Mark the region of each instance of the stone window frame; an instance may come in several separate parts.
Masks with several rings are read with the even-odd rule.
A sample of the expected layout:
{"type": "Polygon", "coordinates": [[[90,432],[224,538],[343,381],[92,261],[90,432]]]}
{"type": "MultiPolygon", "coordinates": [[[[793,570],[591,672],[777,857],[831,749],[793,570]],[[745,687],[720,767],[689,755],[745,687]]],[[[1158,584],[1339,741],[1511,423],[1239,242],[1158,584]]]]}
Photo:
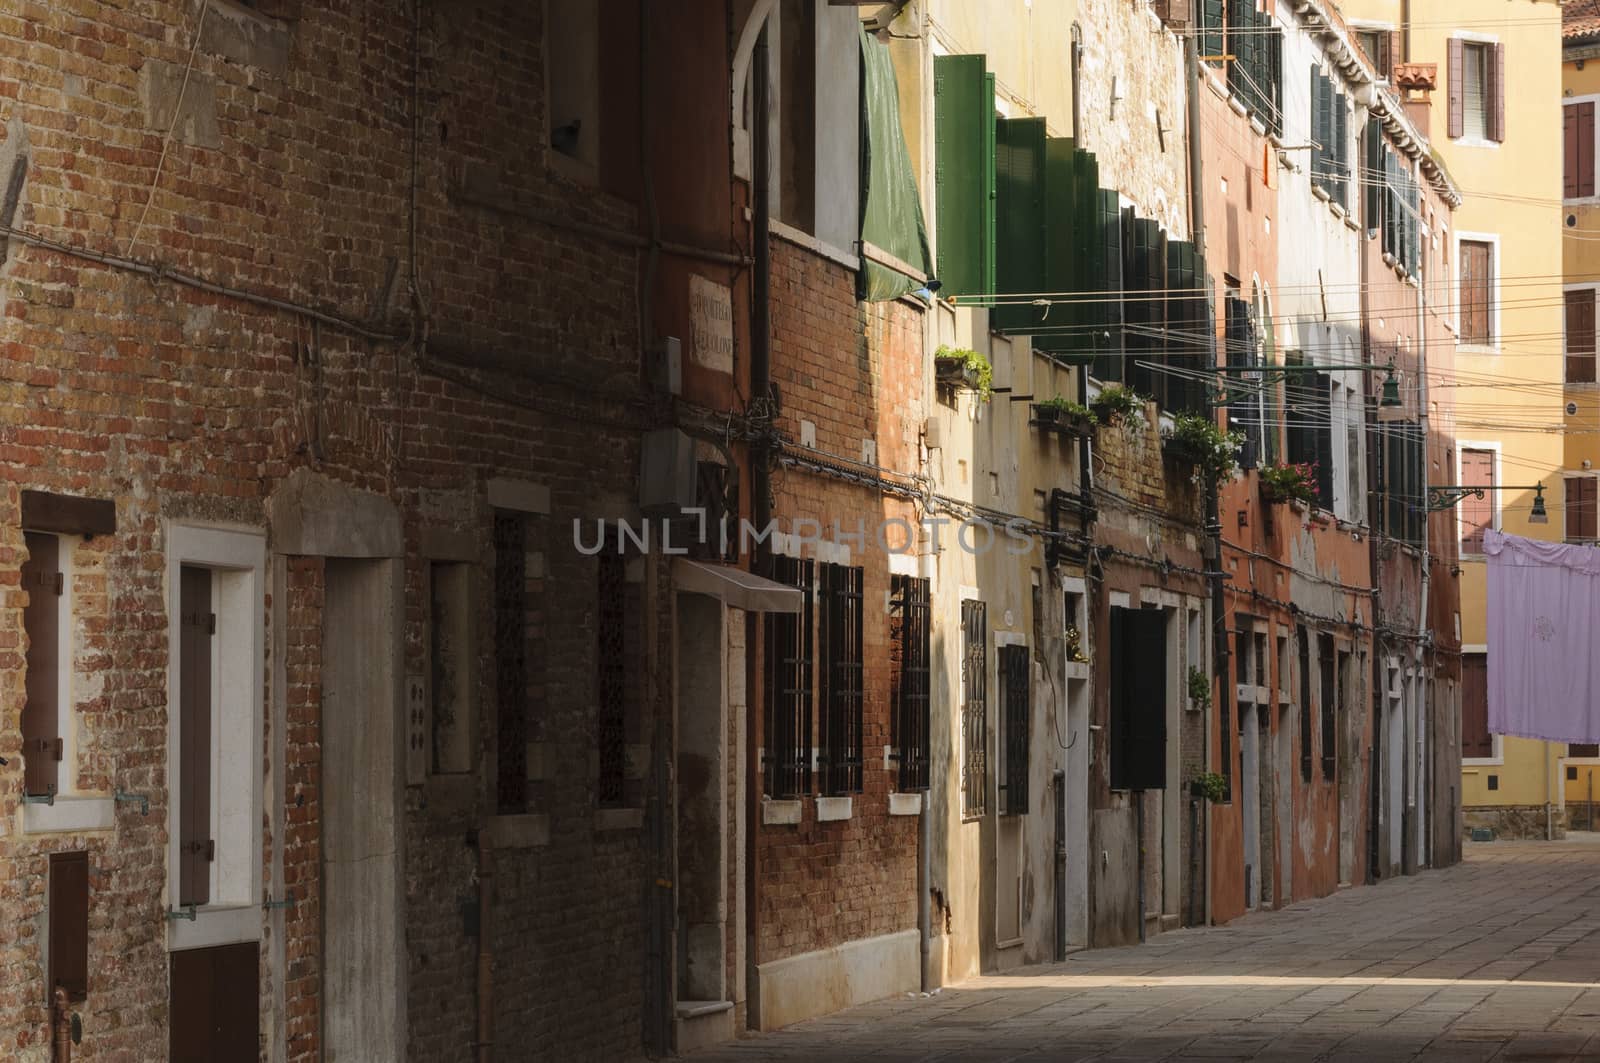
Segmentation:
{"type": "Polygon", "coordinates": [[[263,750],[266,624],[267,548],[265,533],[259,529],[169,522],[166,526],[167,680],[167,807],[168,829],[164,908],[174,908],[180,871],[179,802],[175,799],[181,771],[179,718],[179,590],[183,566],[207,567],[213,573],[213,607],[218,616],[213,675],[215,698],[213,709],[212,823],[217,844],[210,903],[192,909],[192,916],[167,918],[168,951],[260,940],[262,933],[261,901],[264,789],[263,750]],[[223,790],[231,778],[232,792],[223,790]]]}

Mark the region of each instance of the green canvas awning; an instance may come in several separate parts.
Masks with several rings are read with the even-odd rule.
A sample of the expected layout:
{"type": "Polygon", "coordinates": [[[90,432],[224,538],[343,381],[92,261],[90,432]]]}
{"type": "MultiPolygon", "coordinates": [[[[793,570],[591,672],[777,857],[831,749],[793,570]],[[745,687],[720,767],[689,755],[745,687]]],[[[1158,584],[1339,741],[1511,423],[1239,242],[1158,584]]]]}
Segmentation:
{"type": "Polygon", "coordinates": [[[861,30],[861,181],[862,297],[868,301],[888,301],[923,287],[932,271],[932,259],[914,172],[900,122],[897,80],[887,47],[861,30]],[[892,259],[921,274],[915,277],[889,264],[892,259]],[[883,252],[875,256],[866,245],[883,252]]]}

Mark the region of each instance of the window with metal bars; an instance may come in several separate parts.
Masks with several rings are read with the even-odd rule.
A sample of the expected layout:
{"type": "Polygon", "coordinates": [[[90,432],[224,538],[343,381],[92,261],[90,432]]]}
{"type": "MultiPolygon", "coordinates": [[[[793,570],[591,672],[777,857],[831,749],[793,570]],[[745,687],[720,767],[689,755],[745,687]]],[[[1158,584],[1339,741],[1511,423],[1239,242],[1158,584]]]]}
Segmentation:
{"type": "Polygon", "coordinates": [[[928,579],[906,576],[893,576],[892,584],[890,627],[895,709],[893,742],[898,758],[898,789],[903,792],[921,791],[929,788],[930,736],[930,587],[928,579]]]}
{"type": "Polygon", "coordinates": [[[983,816],[987,810],[988,774],[987,746],[988,738],[987,705],[986,603],[968,600],[961,604],[962,646],[962,762],[961,766],[962,812],[964,819],[983,816]]]}
{"type": "Polygon", "coordinates": [[[1158,790],[1166,787],[1166,726],[1168,697],[1166,675],[1166,611],[1158,609],[1136,609],[1113,607],[1110,612],[1109,645],[1112,677],[1109,694],[1110,786],[1117,790],[1158,790]]]}
{"type": "Polygon", "coordinates": [[[597,803],[603,807],[616,807],[625,804],[626,754],[626,693],[629,674],[626,638],[627,619],[625,614],[626,562],[624,556],[604,550],[598,557],[596,628],[598,778],[597,783],[597,803]]]}
{"type": "Polygon", "coordinates": [[[526,583],[527,516],[517,512],[498,511],[494,515],[493,540],[495,554],[493,608],[495,637],[497,808],[502,813],[524,812],[527,806],[528,679],[527,674],[528,593],[526,583]]]}
{"type": "Polygon", "coordinates": [[[862,788],[863,740],[863,568],[824,564],[821,573],[821,607],[819,634],[822,656],[819,679],[823,709],[820,720],[820,749],[821,791],[828,796],[858,793],[862,788]]]}
{"type": "Polygon", "coordinates": [[[1332,635],[1320,635],[1318,641],[1321,688],[1321,757],[1322,775],[1325,780],[1333,780],[1337,765],[1337,697],[1334,650],[1332,635]]]}
{"type": "Polygon", "coordinates": [[[801,613],[775,613],[765,616],[765,643],[764,784],[767,795],[776,798],[797,797],[811,790],[810,742],[812,726],[813,669],[813,638],[815,561],[776,556],[772,560],[772,579],[803,590],[801,613]]]}
{"type": "Polygon", "coordinates": [[[1309,639],[1306,629],[1299,625],[1296,630],[1299,672],[1299,727],[1301,772],[1303,781],[1310,783],[1313,773],[1313,741],[1309,639]]]}
{"type": "Polygon", "coordinates": [[[1000,762],[998,766],[997,794],[1000,813],[1010,815],[1027,814],[1029,798],[1030,710],[1030,652],[1026,646],[1009,645],[999,648],[999,670],[1002,682],[1002,707],[999,740],[1000,762]]]}

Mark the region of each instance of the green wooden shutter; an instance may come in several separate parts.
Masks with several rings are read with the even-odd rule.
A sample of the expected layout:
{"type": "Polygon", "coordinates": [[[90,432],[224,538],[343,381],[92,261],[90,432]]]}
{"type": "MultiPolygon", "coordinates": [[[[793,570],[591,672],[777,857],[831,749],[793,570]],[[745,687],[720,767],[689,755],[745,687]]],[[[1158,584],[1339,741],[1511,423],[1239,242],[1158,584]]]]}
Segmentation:
{"type": "Polygon", "coordinates": [[[1336,202],[1347,209],[1350,205],[1349,194],[1349,177],[1348,120],[1349,116],[1344,93],[1336,93],[1334,97],[1334,151],[1338,176],[1336,202]]]}
{"type": "Polygon", "coordinates": [[[1382,188],[1378,174],[1382,173],[1383,159],[1383,145],[1381,125],[1376,116],[1370,114],[1364,130],[1364,147],[1361,183],[1365,190],[1363,228],[1370,233],[1380,228],[1382,188]]]}
{"type": "Polygon", "coordinates": [[[1224,0],[1201,0],[1201,32],[1199,49],[1203,57],[1211,57],[1217,62],[1221,62],[1220,58],[1224,53],[1224,37],[1223,22],[1224,0]]]}
{"type": "MultiPolygon", "coordinates": [[[[1046,145],[1045,220],[1045,291],[1060,293],[1079,293],[1099,284],[1090,255],[1094,242],[1096,167],[1094,155],[1076,149],[1072,138],[1048,138],[1046,145]]],[[[1090,349],[1082,330],[1091,323],[1090,308],[1077,294],[1071,294],[1042,313],[1033,333],[1034,348],[1057,353],[1069,364],[1087,364],[1083,352],[1090,349]]]]}
{"type": "Polygon", "coordinates": [[[990,294],[994,289],[994,113],[993,75],[987,74],[983,55],[935,56],[935,117],[936,267],[942,295],[990,294]]]}
{"type": "MultiPolygon", "coordinates": [[[[995,120],[996,293],[1035,295],[1045,288],[1045,229],[1046,121],[1041,117],[995,120]]],[[[996,305],[990,316],[991,328],[1006,332],[1029,332],[1044,316],[1043,309],[1025,304],[996,305]]]]}
{"type": "Polygon", "coordinates": [[[1122,302],[1119,293],[1123,287],[1122,238],[1122,221],[1118,193],[1114,190],[1098,189],[1096,193],[1097,210],[1098,258],[1101,270],[1098,287],[1102,293],[1096,325],[1092,338],[1095,354],[1094,375],[1103,381],[1121,381],[1123,370],[1122,348],[1123,338],[1122,302]]]}

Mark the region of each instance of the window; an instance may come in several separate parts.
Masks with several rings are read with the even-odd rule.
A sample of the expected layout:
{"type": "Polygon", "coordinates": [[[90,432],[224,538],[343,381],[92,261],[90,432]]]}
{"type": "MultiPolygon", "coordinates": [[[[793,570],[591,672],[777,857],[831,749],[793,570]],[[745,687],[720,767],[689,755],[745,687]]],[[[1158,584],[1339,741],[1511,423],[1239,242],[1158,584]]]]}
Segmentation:
{"type": "Polygon", "coordinates": [[[983,55],[936,56],[934,60],[934,90],[936,170],[936,271],[945,295],[990,294],[995,290],[995,166],[994,76],[988,73],[983,55]]]}
{"type": "Polygon", "coordinates": [[[1019,815],[1028,813],[1029,786],[1031,696],[1030,651],[1023,645],[1006,645],[999,649],[999,666],[1003,689],[1003,709],[1000,717],[998,794],[999,810],[1002,814],[1019,815]]]}
{"type": "Polygon", "coordinates": [[[778,556],[773,558],[773,579],[803,591],[803,609],[799,614],[777,613],[765,615],[765,659],[764,780],[767,795],[776,798],[795,798],[811,790],[810,738],[812,729],[813,637],[815,561],[778,556]]]}
{"type": "Polygon", "coordinates": [[[1110,614],[1110,656],[1112,676],[1110,694],[1110,786],[1118,790],[1157,790],[1166,788],[1166,707],[1168,695],[1166,677],[1166,613],[1161,610],[1112,607],[1110,614]]]}
{"type": "Polygon", "coordinates": [[[1350,174],[1348,140],[1348,108],[1345,94],[1336,90],[1334,82],[1314,67],[1310,70],[1311,138],[1315,145],[1312,152],[1311,179],[1314,188],[1320,188],[1332,202],[1348,208],[1348,187],[1350,174]]]}
{"type": "Polygon", "coordinates": [[[1596,381],[1596,343],[1595,290],[1590,288],[1565,291],[1564,343],[1565,347],[1565,379],[1567,383],[1592,383],[1596,381]]]}
{"type": "MultiPolygon", "coordinates": [[[[1495,501],[1494,491],[1488,490],[1481,499],[1473,495],[1466,496],[1458,506],[1461,554],[1481,554],[1483,550],[1483,531],[1495,527],[1494,513],[1495,501]]],[[[1465,486],[1481,486],[1491,488],[1496,484],[1494,452],[1489,450],[1465,449],[1460,452],[1461,474],[1460,485],[1465,486]]]]}
{"type": "Polygon", "coordinates": [[[600,154],[600,58],[599,25],[595,6],[583,0],[545,0],[545,47],[548,76],[548,143],[553,152],[591,168],[598,166],[600,154]]]}
{"type": "Polygon", "coordinates": [[[1420,425],[1413,422],[1391,422],[1379,429],[1383,448],[1384,498],[1385,531],[1388,538],[1412,545],[1420,545],[1425,512],[1425,469],[1424,436],[1420,425]]]}
{"type": "Polygon", "coordinates": [[[1380,78],[1387,80],[1393,77],[1393,66],[1399,55],[1399,32],[1391,30],[1378,28],[1357,29],[1355,35],[1362,50],[1372,62],[1380,78]]]}
{"type": "Polygon", "coordinates": [[[899,575],[892,578],[890,637],[894,682],[895,730],[893,743],[897,752],[899,772],[898,789],[903,792],[921,791],[929,788],[930,734],[929,668],[930,656],[930,585],[928,579],[899,575]]]}
{"type": "Polygon", "coordinates": [[[1568,543],[1593,543],[1600,535],[1597,531],[1596,478],[1587,476],[1569,476],[1564,479],[1565,491],[1564,507],[1565,519],[1565,538],[1568,543]]]}
{"type": "Polygon", "coordinates": [[[528,632],[528,602],[526,560],[528,519],[521,513],[498,510],[494,515],[493,542],[495,552],[493,613],[495,642],[497,778],[497,809],[502,814],[525,812],[528,800],[529,690],[527,660],[528,632]]]}
{"type": "Polygon", "coordinates": [[[1334,649],[1332,635],[1320,635],[1318,642],[1320,678],[1320,736],[1322,773],[1324,780],[1333,780],[1337,763],[1337,698],[1334,649]]]}
{"type": "Polygon", "coordinates": [[[862,791],[863,746],[863,568],[824,564],[821,573],[821,607],[818,638],[822,655],[818,678],[823,708],[820,720],[820,761],[822,793],[832,796],[857,793],[862,791]]]}
{"type": "Polygon", "coordinates": [[[1455,38],[1448,42],[1449,92],[1448,136],[1470,140],[1500,142],[1504,140],[1504,110],[1505,52],[1503,44],[1469,41],[1455,38]]]}
{"type": "MultiPolygon", "coordinates": [[[[1237,383],[1228,397],[1229,427],[1242,429],[1245,438],[1244,465],[1251,468],[1261,460],[1265,410],[1265,401],[1259,373],[1229,374],[1229,379],[1237,383]]],[[[1236,367],[1258,366],[1260,362],[1255,313],[1251,305],[1242,299],[1237,288],[1232,288],[1225,297],[1224,342],[1227,364],[1236,367]]]]}
{"type": "MultiPolygon", "coordinates": [[[[1333,445],[1334,385],[1329,375],[1321,373],[1298,373],[1291,376],[1286,385],[1289,397],[1286,403],[1287,419],[1287,452],[1289,464],[1309,464],[1314,468],[1316,492],[1315,506],[1330,511],[1334,508],[1334,470],[1336,458],[1333,445]]],[[[1298,351],[1291,362],[1300,363],[1298,351]]]]}
{"type": "Polygon", "coordinates": [[[988,773],[987,768],[987,707],[986,606],[984,602],[969,600],[961,603],[962,643],[963,647],[961,681],[962,713],[962,753],[961,774],[963,818],[981,817],[987,810],[988,773]]]}
{"type": "Polygon", "coordinates": [[[476,699],[474,678],[473,623],[470,596],[471,565],[459,562],[432,562],[429,567],[430,584],[429,639],[429,687],[431,711],[431,770],[436,773],[467,773],[475,768],[476,699]]]}
{"type": "Polygon", "coordinates": [[[1200,17],[1200,52],[1203,60],[1224,67],[1230,92],[1276,135],[1282,135],[1282,35],[1271,14],[1249,0],[1196,0],[1200,17]]]}
{"type": "Polygon", "coordinates": [[[168,905],[192,911],[194,918],[168,921],[169,946],[182,948],[258,939],[261,928],[261,857],[265,564],[265,538],[251,533],[170,524],[166,536],[167,557],[169,750],[168,905]]]}
{"type": "Polygon", "coordinates": [[[54,534],[29,532],[24,535],[27,557],[21,568],[22,589],[29,594],[23,617],[27,639],[25,695],[21,716],[22,753],[24,762],[24,793],[35,796],[54,795],[59,789],[63,744],[60,706],[67,692],[63,688],[63,647],[70,646],[70,626],[66,624],[65,575],[61,566],[62,540],[54,534]]]}
{"type": "Polygon", "coordinates": [[[769,62],[775,62],[777,137],[772,145],[773,209],[777,219],[840,251],[852,252],[859,237],[860,210],[859,131],[861,100],[860,23],[854,10],[833,5],[781,3],[767,27],[770,43],[769,62]]]}
{"type": "Polygon", "coordinates": [[[1494,746],[1487,722],[1487,696],[1486,655],[1481,653],[1467,653],[1462,655],[1462,708],[1461,735],[1462,755],[1463,759],[1488,759],[1494,757],[1494,746]]]}
{"type": "Polygon", "coordinates": [[[607,549],[598,556],[596,625],[597,711],[597,747],[598,757],[597,804],[602,807],[642,807],[643,795],[637,779],[630,778],[628,748],[641,714],[640,664],[642,655],[642,603],[637,584],[627,581],[628,557],[607,549]]]}
{"type": "Polygon", "coordinates": [[[1566,757],[1576,759],[1591,759],[1600,758],[1600,744],[1588,743],[1568,743],[1566,757]]]}
{"type": "Polygon", "coordinates": [[[1459,305],[1459,341],[1465,344],[1491,345],[1494,341],[1493,272],[1495,264],[1492,244],[1486,241],[1464,239],[1460,242],[1459,257],[1460,290],[1459,305]]]}
{"type": "Polygon", "coordinates": [[[1420,188],[1409,163],[1381,143],[1381,125],[1369,119],[1368,128],[1374,132],[1380,144],[1372,164],[1375,168],[1372,177],[1382,173],[1379,219],[1383,241],[1383,251],[1399,266],[1415,277],[1421,270],[1421,245],[1420,188]]]}
{"type": "Polygon", "coordinates": [[[1594,196],[1595,192],[1595,105],[1592,100],[1565,104],[1563,110],[1564,199],[1594,196]]]}
{"type": "Polygon", "coordinates": [[[1308,634],[1304,626],[1297,626],[1296,631],[1299,673],[1299,721],[1300,763],[1302,779],[1307,783],[1311,782],[1313,771],[1313,741],[1310,650],[1308,634]]]}

